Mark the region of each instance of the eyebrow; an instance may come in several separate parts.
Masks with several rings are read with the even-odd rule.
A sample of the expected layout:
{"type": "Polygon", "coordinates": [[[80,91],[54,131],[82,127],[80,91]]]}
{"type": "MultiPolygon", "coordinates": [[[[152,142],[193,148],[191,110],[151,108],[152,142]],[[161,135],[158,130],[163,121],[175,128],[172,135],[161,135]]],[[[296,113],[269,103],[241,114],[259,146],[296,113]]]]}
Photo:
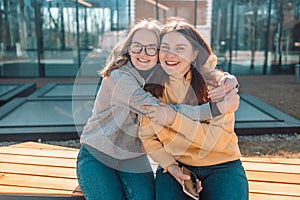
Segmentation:
{"type": "Polygon", "coordinates": [[[131,43],[141,44],[139,45],[146,46],[151,46],[152,45],[156,46],[159,45],[154,43],[146,44],[147,45],[142,44],[139,42],[134,41],[131,43]]]}
{"type": "MultiPolygon", "coordinates": [[[[188,46],[185,44],[176,44],[176,46],[188,46]]],[[[167,43],[161,43],[161,45],[170,45],[167,43]]]]}

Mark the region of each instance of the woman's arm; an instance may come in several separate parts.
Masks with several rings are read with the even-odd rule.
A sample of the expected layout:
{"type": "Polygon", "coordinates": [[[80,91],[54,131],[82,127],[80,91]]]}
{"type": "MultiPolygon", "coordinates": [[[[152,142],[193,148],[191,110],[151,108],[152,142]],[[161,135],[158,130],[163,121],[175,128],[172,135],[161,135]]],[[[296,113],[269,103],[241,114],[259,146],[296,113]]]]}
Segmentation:
{"type": "Polygon", "coordinates": [[[154,97],[149,93],[143,90],[142,86],[137,80],[134,76],[133,74],[123,72],[119,70],[114,70],[113,72],[112,70],[110,77],[107,78],[109,83],[106,85],[109,85],[111,94],[111,104],[112,106],[116,105],[121,107],[126,108],[129,110],[142,115],[147,113],[147,110],[143,109],[143,105],[150,105],[157,104],[158,100],[158,99],[154,97]]]}
{"type": "MultiPolygon", "coordinates": [[[[182,134],[189,141],[197,143],[201,148],[208,151],[213,150],[217,151],[221,151],[225,148],[232,137],[232,134],[234,134],[234,124],[235,120],[233,111],[228,113],[221,115],[210,120],[209,123],[201,123],[197,121],[194,121],[186,117],[179,113],[176,114],[176,117],[172,125],[168,127],[173,129],[177,132],[182,134]]],[[[229,92],[224,101],[228,101],[227,99],[235,99],[239,101],[239,96],[235,93],[235,89],[234,91],[229,92]]]]}
{"type": "MultiPolygon", "coordinates": [[[[145,105],[158,105],[158,99],[154,97],[148,92],[145,91],[133,75],[126,73],[122,73],[116,70],[111,73],[108,81],[111,88],[110,90],[112,94],[112,100],[111,104],[127,108],[132,111],[136,113],[144,115],[145,114],[150,112],[143,107],[145,105]]],[[[209,104],[204,104],[200,106],[194,107],[189,105],[185,105],[173,105],[175,110],[189,117],[194,120],[206,120],[212,118],[211,109],[209,104]]]]}
{"type": "MultiPolygon", "coordinates": [[[[143,144],[144,148],[148,155],[164,169],[164,172],[169,172],[181,185],[183,180],[187,180],[191,178],[187,175],[183,174],[183,173],[178,165],[178,164],[174,157],[172,156],[167,152],[165,150],[162,144],[159,139],[155,133],[155,131],[159,131],[159,129],[163,127],[153,124],[148,118],[142,117],[141,124],[141,125],[139,129],[139,136],[143,144]]],[[[201,182],[198,182],[198,191],[200,192],[202,188],[201,186],[201,182]]]]}
{"type": "MultiPolygon", "coordinates": [[[[233,101],[229,102],[224,100],[226,94],[233,90],[237,93],[238,91],[238,82],[235,76],[229,74],[229,73],[225,72],[223,76],[218,83],[216,81],[217,87],[211,90],[208,95],[212,102],[200,105],[194,106],[183,104],[177,104],[173,105],[176,111],[181,113],[193,120],[200,121],[204,121],[228,112],[234,112],[238,109],[239,101],[233,101]],[[220,103],[220,101],[224,101],[220,103]]],[[[183,79],[178,79],[170,76],[169,84],[168,82],[166,93],[167,98],[175,100],[175,102],[184,102],[185,96],[185,90],[186,86],[183,85],[190,84],[183,79]]],[[[216,77],[212,76],[211,79],[216,80],[216,77]]],[[[157,118],[154,120],[159,121],[159,119],[157,118]]]]}
{"type": "MultiPolygon", "coordinates": [[[[144,106],[144,108],[150,112],[146,115],[155,123],[161,125],[168,126],[172,124],[174,122],[176,114],[176,110],[173,109],[170,105],[166,103],[160,102],[159,105],[161,106],[144,106]]],[[[223,100],[219,102],[215,102],[209,103],[212,115],[214,117],[220,116],[222,114],[236,111],[238,108],[240,99],[238,94],[237,96],[238,89],[235,88],[227,94],[223,100]]],[[[205,121],[206,119],[202,120],[194,119],[192,118],[201,113],[198,109],[203,105],[197,106],[190,106],[182,104],[178,106],[185,106],[190,109],[189,111],[189,113],[188,112],[181,113],[192,120],[197,121],[205,121]],[[193,117],[191,117],[187,114],[189,114],[193,115],[193,117]]]]}
{"type": "MultiPolygon", "coordinates": [[[[226,147],[228,143],[232,138],[232,134],[234,134],[234,113],[227,113],[214,118],[209,121],[209,123],[202,123],[198,121],[194,121],[180,113],[175,113],[175,117],[172,123],[168,127],[172,129],[183,136],[187,140],[196,144],[200,146],[204,151],[202,152],[208,152],[212,150],[217,151],[222,151],[226,147]]],[[[239,96],[233,92],[231,92],[227,95],[230,97],[232,96],[236,98],[239,96]]],[[[151,120],[155,121],[152,116],[156,113],[154,112],[147,114],[151,120]]],[[[160,113],[160,117],[164,116],[160,113]]],[[[154,129],[155,134],[156,133],[154,129]]]]}
{"type": "Polygon", "coordinates": [[[139,131],[138,134],[143,144],[143,146],[148,155],[156,162],[160,164],[164,169],[166,171],[169,165],[178,165],[178,164],[174,157],[172,156],[167,152],[165,150],[157,135],[156,134],[162,127],[162,126],[155,124],[148,119],[150,118],[143,117],[140,121],[139,131]]]}
{"type": "Polygon", "coordinates": [[[202,152],[217,151],[222,151],[226,147],[228,143],[232,138],[232,134],[234,134],[234,113],[227,113],[223,115],[214,118],[208,123],[203,123],[196,121],[191,120],[179,113],[177,113],[174,123],[169,127],[176,131],[176,132],[181,134],[189,141],[199,145],[201,149],[206,150],[202,152]]]}

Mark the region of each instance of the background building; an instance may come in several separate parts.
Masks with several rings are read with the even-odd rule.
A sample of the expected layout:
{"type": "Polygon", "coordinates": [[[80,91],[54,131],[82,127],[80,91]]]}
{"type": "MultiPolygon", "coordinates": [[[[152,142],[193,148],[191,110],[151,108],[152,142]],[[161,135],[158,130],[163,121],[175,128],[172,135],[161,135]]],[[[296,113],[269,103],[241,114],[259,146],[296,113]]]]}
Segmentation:
{"type": "Polygon", "coordinates": [[[140,19],[149,18],[157,18],[163,23],[167,17],[178,15],[185,18],[197,28],[211,44],[214,52],[219,56],[219,67],[234,74],[257,74],[292,73],[295,64],[299,62],[300,57],[298,43],[300,39],[300,0],[180,0],[72,0],[0,0],[0,78],[25,77],[74,77],[78,74],[82,76],[97,76],[96,71],[102,68],[111,49],[128,31],[132,25],[140,19]]]}

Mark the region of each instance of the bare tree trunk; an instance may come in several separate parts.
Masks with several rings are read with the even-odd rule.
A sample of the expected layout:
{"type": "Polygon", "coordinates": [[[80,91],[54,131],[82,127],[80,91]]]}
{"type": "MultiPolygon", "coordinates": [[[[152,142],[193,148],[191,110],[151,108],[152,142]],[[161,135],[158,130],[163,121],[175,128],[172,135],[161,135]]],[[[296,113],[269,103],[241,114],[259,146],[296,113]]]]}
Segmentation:
{"type": "Polygon", "coordinates": [[[253,10],[253,16],[251,24],[252,24],[251,29],[251,62],[250,67],[253,68],[254,66],[255,57],[256,37],[257,33],[256,35],[257,27],[256,29],[257,21],[257,12],[258,8],[257,1],[253,0],[252,4],[253,10]]]}
{"type": "Polygon", "coordinates": [[[4,32],[3,36],[5,39],[5,47],[6,49],[10,49],[12,45],[11,43],[11,39],[10,26],[8,12],[8,6],[9,2],[8,1],[4,1],[4,23],[5,29],[2,29],[3,33],[4,32]]]}
{"type": "Polygon", "coordinates": [[[36,35],[37,49],[37,53],[39,69],[39,76],[41,77],[45,77],[45,67],[44,63],[40,62],[44,60],[44,48],[43,43],[42,24],[42,18],[43,18],[41,10],[42,8],[41,3],[37,0],[34,1],[35,13],[35,26],[36,35]]]}
{"type": "Polygon", "coordinates": [[[65,33],[64,17],[63,8],[64,10],[62,3],[59,4],[60,9],[59,7],[60,15],[61,24],[60,31],[60,41],[61,49],[65,50],[64,49],[66,48],[65,33]]]}

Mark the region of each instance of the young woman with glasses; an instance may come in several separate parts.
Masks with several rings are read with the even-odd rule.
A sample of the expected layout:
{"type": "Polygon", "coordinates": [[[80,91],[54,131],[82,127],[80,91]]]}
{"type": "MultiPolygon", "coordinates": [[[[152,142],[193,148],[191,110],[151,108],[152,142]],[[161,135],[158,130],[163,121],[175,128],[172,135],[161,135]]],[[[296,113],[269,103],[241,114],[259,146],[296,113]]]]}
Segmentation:
{"type": "MultiPolygon", "coordinates": [[[[157,105],[158,99],[154,97],[143,89],[149,79],[155,70],[161,68],[157,65],[158,61],[158,50],[160,38],[160,26],[156,20],[143,20],[132,28],[126,39],[122,43],[118,44],[108,58],[106,67],[102,73],[103,79],[94,104],[92,114],[83,130],[81,137],[81,148],[77,160],[77,173],[79,184],[86,200],[117,199],[151,200],[155,199],[155,186],[153,173],[147,157],[144,152],[140,140],[137,136],[138,130],[138,120],[137,115],[144,115],[150,112],[144,108],[144,105],[157,105]]],[[[171,105],[177,110],[195,120],[204,120],[212,118],[210,104],[193,107],[188,105],[171,105]]],[[[235,109],[224,106],[228,102],[219,105],[230,109],[235,109]]],[[[169,109],[168,105],[163,106],[169,109]]]]}

